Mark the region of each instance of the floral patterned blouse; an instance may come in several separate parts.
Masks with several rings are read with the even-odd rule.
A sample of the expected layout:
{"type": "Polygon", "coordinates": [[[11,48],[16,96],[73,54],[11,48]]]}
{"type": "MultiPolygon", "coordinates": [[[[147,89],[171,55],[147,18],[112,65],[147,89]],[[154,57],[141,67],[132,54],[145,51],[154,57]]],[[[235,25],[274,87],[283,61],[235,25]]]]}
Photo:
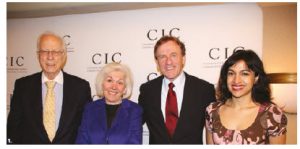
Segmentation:
{"type": "Polygon", "coordinates": [[[222,124],[220,120],[219,111],[220,106],[223,105],[223,102],[214,102],[209,105],[206,109],[206,126],[207,130],[211,132],[212,134],[214,144],[269,144],[269,136],[278,136],[286,134],[287,119],[283,112],[276,105],[272,104],[262,104],[259,109],[259,111],[256,117],[254,122],[247,128],[243,130],[234,130],[226,129],[222,124]]]}

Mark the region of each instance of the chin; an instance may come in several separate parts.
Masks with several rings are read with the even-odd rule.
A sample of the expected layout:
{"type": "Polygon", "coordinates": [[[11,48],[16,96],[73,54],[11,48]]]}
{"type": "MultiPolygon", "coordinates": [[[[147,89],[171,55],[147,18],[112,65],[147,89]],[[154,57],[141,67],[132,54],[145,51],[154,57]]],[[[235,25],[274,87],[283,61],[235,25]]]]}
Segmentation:
{"type": "Polygon", "coordinates": [[[236,98],[240,98],[244,96],[245,95],[239,94],[232,94],[232,97],[236,98]]]}
{"type": "Polygon", "coordinates": [[[174,79],[178,76],[177,75],[171,74],[167,75],[169,74],[164,75],[169,79],[174,79]]]}
{"type": "Polygon", "coordinates": [[[45,71],[49,74],[56,74],[58,72],[56,71],[45,71]]]}

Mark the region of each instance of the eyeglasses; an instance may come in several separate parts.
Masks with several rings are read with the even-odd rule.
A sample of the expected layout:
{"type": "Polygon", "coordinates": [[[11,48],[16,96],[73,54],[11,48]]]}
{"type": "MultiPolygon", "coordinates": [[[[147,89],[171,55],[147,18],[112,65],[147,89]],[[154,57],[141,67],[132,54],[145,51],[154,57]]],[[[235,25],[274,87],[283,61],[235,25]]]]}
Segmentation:
{"type": "Polygon", "coordinates": [[[63,53],[65,52],[62,50],[51,50],[53,51],[47,50],[40,50],[36,52],[40,53],[38,54],[45,56],[50,54],[50,53],[54,56],[58,56],[62,54],[63,53]]]}

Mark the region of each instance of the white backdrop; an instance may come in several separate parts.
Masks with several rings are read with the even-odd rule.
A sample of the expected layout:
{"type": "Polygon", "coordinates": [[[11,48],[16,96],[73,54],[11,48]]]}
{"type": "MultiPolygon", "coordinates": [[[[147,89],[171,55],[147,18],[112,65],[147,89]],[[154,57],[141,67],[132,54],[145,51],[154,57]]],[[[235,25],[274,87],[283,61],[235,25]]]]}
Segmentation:
{"type": "MultiPolygon", "coordinates": [[[[158,76],[153,54],[153,46],[160,37],[164,35],[170,35],[178,37],[185,43],[187,51],[186,52],[187,61],[184,70],[190,74],[206,80],[216,85],[221,65],[232,52],[237,49],[251,49],[257,52],[260,57],[262,56],[262,12],[256,4],[228,4],[197,6],[135,10],[127,11],[118,11],[88,14],[69,15],[53,17],[22,19],[8,19],[7,24],[7,109],[9,111],[9,102],[14,86],[14,81],[18,78],[34,73],[41,70],[38,63],[36,53],[36,41],[39,35],[45,31],[52,31],[64,37],[68,50],[68,60],[64,70],[65,71],[83,78],[90,82],[93,96],[95,93],[95,78],[98,70],[107,63],[114,61],[126,64],[130,67],[134,75],[134,87],[132,100],[136,102],[139,94],[139,86],[143,83],[158,76]]],[[[148,142],[147,129],[144,135],[144,143],[148,142]]]]}

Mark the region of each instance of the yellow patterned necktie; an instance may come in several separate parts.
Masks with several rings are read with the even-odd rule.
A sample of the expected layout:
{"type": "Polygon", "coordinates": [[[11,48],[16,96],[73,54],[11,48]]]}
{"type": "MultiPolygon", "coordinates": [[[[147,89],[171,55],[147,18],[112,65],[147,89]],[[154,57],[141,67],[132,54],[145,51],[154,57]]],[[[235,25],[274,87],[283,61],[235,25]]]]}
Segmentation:
{"type": "Polygon", "coordinates": [[[43,115],[43,120],[44,126],[48,135],[48,137],[52,143],[52,141],[55,135],[56,130],[55,129],[55,99],[54,90],[55,82],[53,81],[48,81],[46,82],[47,90],[44,106],[43,115]]]}

